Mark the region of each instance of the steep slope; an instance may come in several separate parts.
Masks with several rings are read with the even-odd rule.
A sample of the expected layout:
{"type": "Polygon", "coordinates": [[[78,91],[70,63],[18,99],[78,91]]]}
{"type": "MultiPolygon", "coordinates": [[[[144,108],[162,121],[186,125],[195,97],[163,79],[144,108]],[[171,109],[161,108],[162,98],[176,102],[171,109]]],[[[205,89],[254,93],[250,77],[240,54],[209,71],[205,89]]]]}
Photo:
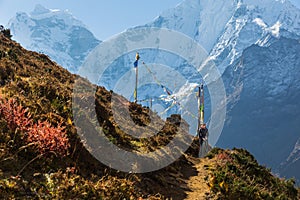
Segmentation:
{"type": "MultiPolygon", "coordinates": [[[[175,176],[185,178],[182,171],[194,171],[194,167],[188,163],[188,155],[182,157],[176,162],[168,167],[158,171],[146,174],[137,174],[123,173],[105,166],[93,157],[83,145],[76,133],[76,128],[73,122],[71,99],[74,81],[77,77],[84,84],[90,84],[88,81],[72,74],[53,62],[45,55],[25,50],[18,44],[10,40],[0,33],[0,56],[1,84],[0,88],[1,102],[6,105],[4,99],[13,99],[18,103],[7,107],[9,113],[11,109],[24,108],[28,109],[27,117],[31,116],[35,123],[46,120],[54,127],[61,127],[65,129],[70,142],[69,154],[61,157],[54,151],[46,155],[40,153],[39,150],[26,143],[26,135],[23,131],[11,130],[10,124],[2,116],[8,113],[1,110],[0,131],[0,144],[2,150],[0,156],[0,191],[3,198],[39,198],[62,199],[87,198],[116,199],[124,198],[131,199],[136,199],[140,197],[159,199],[165,196],[178,196],[183,199],[185,189],[183,183],[176,181],[175,176]],[[158,182],[164,184],[165,188],[157,187],[158,182]],[[172,187],[179,187],[174,193],[172,187]],[[78,183],[77,187],[73,186],[78,183]]],[[[122,131],[113,120],[110,102],[112,93],[99,86],[96,93],[96,105],[99,123],[107,130],[107,137],[118,146],[128,150],[144,152],[152,151],[169,142],[177,132],[177,126],[171,123],[165,123],[164,129],[157,135],[149,139],[134,139],[122,131]]],[[[131,104],[133,120],[139,123],[147,123],[149,110],[135,104],[127,102],[125,98],[117,96],[126,103],[131,104]]],[[[190,151],[194,154],[197,150],[196,142],[190,151]]],[[[50,135],[49,141],[60,139],[50,135]]],[[[47,139],[40,142],[48,142],[47,139]]]]}
{"type": "Polygon", "coordinates": [[[88,53],[96,46],[100,43],[82,22],[72,16],[72,14],[67,11],[53,10],[47,9],[38,4],[32,12],[28,14],[21,12],[17,13],[15,17],[9,21],[8,25],[11,30],[14,39],[28,49],[47,54],[50,58],[67,69],[72,72],[76,72],[81,65],[88,53]]]}
{"type": "MultiPolygon", "coordinates": [[[[300,64],[300,58],[298,54],[300,47],[298,40],[288,39],[282,37],[268,47],[262,47],[254,45],[245,50],[241,58],[232,67],[227,69],[223,75],[223,79],[227,87],[227,92],[231,109],[228,114],[227,121],[220,139],[218,145],[222,147],[244,147],[254,154],[260,162],[272,167],[273,170],[277,171],[281,163],[287,159],[300,136],[299,131],[299,104],[300,92],[299,94],[300,85],[298,79],[300,72],[299,68],[300,64]]],[[[298,171],[294,171],[288,175],[299,177],[298,171]]],[[[285,176],[285,173],[280,174],[285,176]]]]}

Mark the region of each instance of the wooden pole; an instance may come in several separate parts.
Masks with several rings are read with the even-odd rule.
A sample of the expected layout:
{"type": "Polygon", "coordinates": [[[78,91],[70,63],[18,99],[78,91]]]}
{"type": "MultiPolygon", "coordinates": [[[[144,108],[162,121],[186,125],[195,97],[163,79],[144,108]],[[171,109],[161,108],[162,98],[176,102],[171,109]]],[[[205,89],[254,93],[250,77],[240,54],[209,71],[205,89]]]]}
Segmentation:
{"type": "Polygon", "coordinates": [[[201,127],[204,123],[204,91],[203,84],[201,84],[198,88],[197,99],[198,97],[198,127],[197,131],[199,131],[201,127]]]}
{"type": "Polygon", "coordinates": [[[198,90],[197,96],[198,102],[198,123],[197,130],[197,134],[199,134],[199,132],[201,124],[200,120],[201,116],[200,112],[201,108],[200,110],[201,104],[201,90],[199,85],[198,90]]]}
{"type": "Polygon", "coordinates": [[[135,103],[137,103],[137,95],[138,81],[138,67],[135,68],[136,79],[135,84],[134,99],[135,103]]]}
{"type": "Polygon", "coordinates": [[[137,51],[136,56],[136,61],[134,63],[136,78],[135,83],[134,98],[134,102],[137,103],[137,97],[138,93],[137,95],[138,83],[138,61],[140,57],[139,58],[139,54],[137,51]]]}
{"type": "Polygon", "coordinates": [[[201,97],[200,102],[200,125],[204,124],[204,91],[203,84],[201,84],[200,89],[200,99],[201,97]]]}

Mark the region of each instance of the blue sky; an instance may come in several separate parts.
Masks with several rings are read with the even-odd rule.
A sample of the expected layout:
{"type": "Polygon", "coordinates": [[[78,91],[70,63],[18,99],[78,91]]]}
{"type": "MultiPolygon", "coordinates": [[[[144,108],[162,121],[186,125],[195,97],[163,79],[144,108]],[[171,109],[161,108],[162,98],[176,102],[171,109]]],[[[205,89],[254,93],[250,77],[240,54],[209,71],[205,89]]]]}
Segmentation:
{"type": "MultiPolygon", "coordinates": [[[[28,13],[33,10],[36,4],[41,4],[47,8],[64,10],[67,9],[76,17],[88,26],[88,27],[95,35],[99,40],[104,40],[130,27],[144,24],[151,21],[163,11],[169,8],[172,8],[184,0],[85,0],[87,1],[80,0],[76,1],[72,0],[0,0],[0,24],[6,25],[10,18],[14,16],[16,12],[21,11],[28,13]]],[[[300,0],[290,0],[296,5],[300,8],[300,0]]]]}
{"type": "Polygon", "coordinates": [[[0,24],[7,25],[10,18],[14,16],[16,12],[23,11],[28,13],[32,11],[36,4],[40,4],[47,8],[64,10],[67,9],[77,18],[87,25],[89,29],[93,32],[98,39],[104,40],[130,27],[144,24],[151,21],[163,11],[174,7],[183,0],[109,0],[88,0],[84,1],[82,0],[78,1],[70,0],[0,0],[0,24]]]}

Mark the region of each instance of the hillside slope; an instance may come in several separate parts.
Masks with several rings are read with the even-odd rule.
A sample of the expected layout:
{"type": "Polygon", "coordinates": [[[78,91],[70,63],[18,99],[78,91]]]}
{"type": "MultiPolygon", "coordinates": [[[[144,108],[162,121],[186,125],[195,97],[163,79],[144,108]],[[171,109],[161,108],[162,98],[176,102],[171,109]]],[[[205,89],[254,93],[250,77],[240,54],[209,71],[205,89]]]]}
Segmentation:
{"type": "MultiPolygon", "coordinates": [[[[287,181],[276,178],[265,168],[258,165],[254,158],[244,150],[224,150],[216,149],[205,159],[198,159],[198,142],[196,138],[190,148],[178,159],[170,165],[159,170],[141,174],[120,172],[104,165],[94,158],[82,143],[77,135],[77,131],[73,121],[72,102],[71,100],[75,78],[83,84],[91,84],[84,79],[70,73],[53,62],[45,55],[25,50],[20,45],[0,34],[0,93],[1,97],[0,116],[0,190],[1,198],[8,199],[165,199],[178,199],[193,198],[202,195],[203,199],[232,199],[232,197],[239,197],[257,199],[281,197],[287,199],[296,199],[297,191],[293,185],[293,181],[287,181]],[[29,137],[33,130],[35,135],[29,144],[29,137]]],[[[154,151],[169,143],[179,131],[187,132],[178,128],[178,123],[171,120],[164,122],[160,119],[156,120],[164,125],[158,134],[146,139],[138,139],[126,134],[116,123],[113,119],[110,100],[113,92],[97,86],[97,91],[93,96],[99,124],[105,129],[106,136],[116,145],[129,151],[136,151],[141,153],[154,151]]],[[[123,97],[116,95],[118,99],[129,105],[133,121],[138,124],[145,124],[149,123],[148,109],[136,104],[128,102],[123,97]]]]}

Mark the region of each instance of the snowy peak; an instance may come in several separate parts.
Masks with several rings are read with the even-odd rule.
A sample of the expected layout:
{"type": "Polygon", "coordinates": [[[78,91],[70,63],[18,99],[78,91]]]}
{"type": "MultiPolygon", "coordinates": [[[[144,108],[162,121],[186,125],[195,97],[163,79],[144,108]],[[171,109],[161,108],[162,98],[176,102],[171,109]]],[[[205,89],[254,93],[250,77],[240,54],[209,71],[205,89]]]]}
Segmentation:
{"type": "Polygon", "coordinates": [[[159,27],[175,30],[184,33],[199,43],[208,53],[211,59],[216,65],[222,74],[229,65],[233,64],[242,54],[244,50],[254,44],[262,46],[268,46],[282,36],[287,38],[300,39],[300,10],[293,5],[289,1],[267,0],[185,0],[175,8],[165,11],[152,22],[141,27],[159,27]]]}
{"type": "Polygon", "coordinates": [[[278,20],[273,26],[269,27],[268,26],[261,18],[256,18],[252,21],[254,22],[259,26],[260,26],[263,31],[266,32],[271,33],[273,36],[278,37],[279,37],[280,33],[280,28],[282,25],[278,20]]]}
{"type": "Polygon", "coordinates": [[[290,38],[300,38],[299,36],[295,36],[299,33],[300,27],[300,11],[288,1],[267,0],[262,2],[257,0],[246,0],[244,1],[238,1],[236,8],[230,19],[223,29],[223,32],[217,40],[212,50],[210,51],[211,59],[214,60],[219,67],[220,71],[222,72],[238,58],[239,58],[244,50],[254,44],[258,44],[261,46],[266,46],[270,45],[271,39],[273,37],[278,38],[282,36],[290,38]]]}
{"type": "Polygon", "coordinates": [[[83,23],[77,19],[67,10],[63,11],[55,9],[48,9],[40,5],[36,5],[35,9],[29,14],[21,12],[17,13],[15,17],[11,19],[8,25],[11,30],[14,39],[19,42],[28,49],[35,51],[44,53],[48,55],[59,64],[66,68],[71,72],[76,73],[78,68],[79,68],[87,55],[94,47],[98,45],[100,41],[96,39],[83,23]]]}
{"type": "Polygon", "coordinates": [[[212,58],[219,66],[221,72],[238,57],[239,57],[244,49],[256,43],[264,44],[268,43],[264,39],[268,33],[276,37],[280,37],[281,30],[286,30],[285,35],[288,33],[296,35],[300,32],[300,11],[288,1],[270,0],[206,0],[185,0],[174,9],[170,9],[164,12],[151,23],[144,25],[147,26],[162,27],[172,29],[184,33],[197,41],[210,53],[212,58]]]}
{"type": "Polygon", "coordinates": [[[36,8],[29,14],[34,15],[39,15],[49,13],[52,11],[49,9],[47,9],[40,4],[38,4],[34,7],[36,8]]]}
{"type": "Polygon", "coordinates": [[[163,27],[179,31],[199,41],[202,46],[208,51],[211,49],[216,40],[220,35],[224,27],[234,12],[236,6],[236,2],[232,0],[217,0],[213,1],[191,0],[185,0],[184,2],[178,5],[175,9],[171,9],[164,12],[151,23],[150,23],[145,26],[163,27]]]}
{"type": "Polygon", "coordinates": [[[256,0],[245,0],[241,2],[241,4],[246,5],[249,13],[253,13],[251,16],[259,18],[262,18],[265,23],[269,26],[271,26],[278,22],[282,24],[284,28],[288,30],[297,27],[299,28],[299,24],[297,20],[298,18],[299,20],[299,9],[294,6],[290,1],[280,0],[266,0],[262,1],[256,0]],[[297,23],[292,23],[295,22],[297,23]]]}
{"type": "Polygon", "coordinates": [[[298,32],[300,27],[299,18],[300,20],[300,10],[296,7],[288,0],[266,0],[262,1],[258,0],[240,0],[234,17],[238,18],[246,14],[249,18],[249,23],[254,22],[261,26],[262,29],[265,29],[267,27],[271,27],[278,30],[275,34],[279,33],[279,29],[283,29],[287,30],[291,32],[298,32]],[[254,19],[258,19],[263,23],[258,23],[258,21],[254,19]]]}
{"type": "Polygon", "coordinates": [[[58,19],[63,20],[66,25],[70,25],[86,27],[81,21],[75,18],[72,14],[72,13],[67,10],[52,9],[48,9],[39,4],[37,4],[32,12],[30,12],[29,17],[33,19],[39,20],[49,18],[54,18],[58,19]]]}

